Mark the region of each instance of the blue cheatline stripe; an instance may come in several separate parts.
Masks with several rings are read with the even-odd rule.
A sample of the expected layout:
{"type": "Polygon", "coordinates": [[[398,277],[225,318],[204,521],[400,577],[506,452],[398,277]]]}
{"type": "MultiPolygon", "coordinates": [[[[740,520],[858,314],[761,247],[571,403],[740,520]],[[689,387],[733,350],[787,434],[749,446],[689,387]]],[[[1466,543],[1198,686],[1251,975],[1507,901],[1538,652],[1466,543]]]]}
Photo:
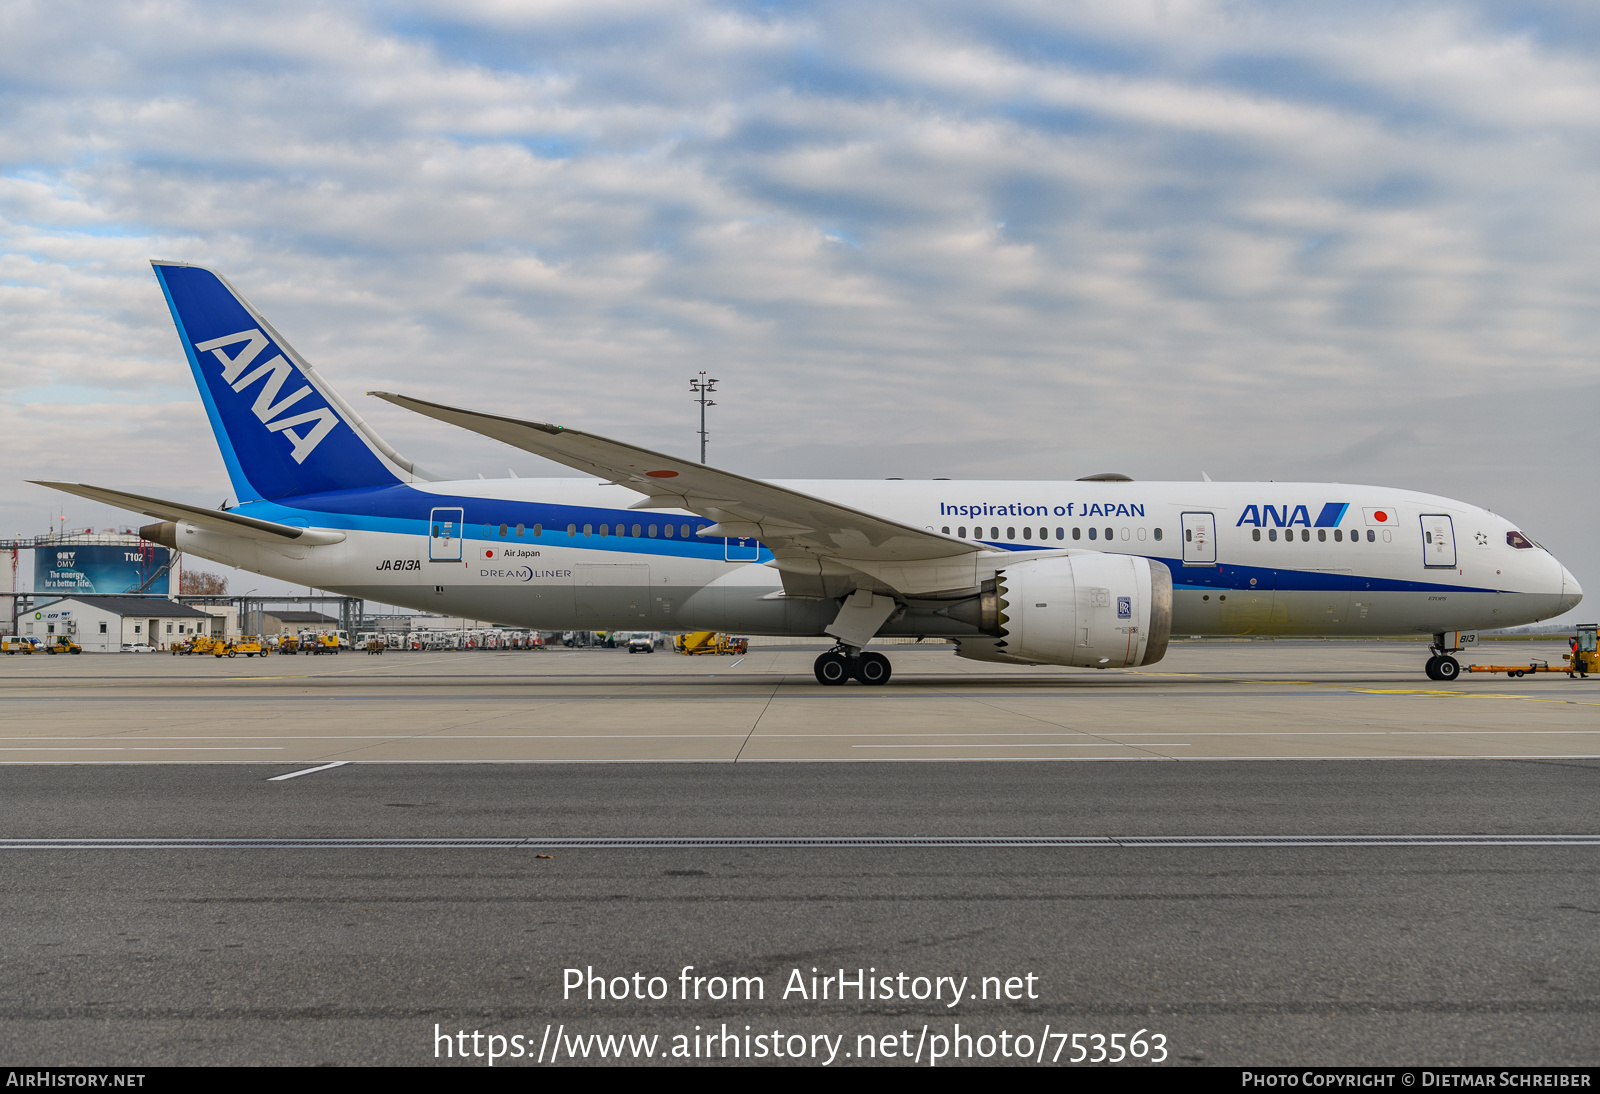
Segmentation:
{"type": "MultiPolygon", "coordinates": [[[[487,548],[577,548],[601,552],[725,561],[725,541],[720,538],[709,540],[581,535],[583,526],[667,524],[666,515],[645,516],[642,511],[427,493],[404,484],[248,503],[238,512],[272,521],[305,520],[313,526],[427,538],[429,511],[445,506],[464,510],[463,539],[480,551],[487,548]],[[526,535],[519,539],[513,532],[517,523],[525,525],[526,535]],[[543,525],[543,535],[535,538],[530,531],[535,524],[543,525]],[[497,534],[500,523],[509,526],[505,539],[497,534]],[[566,526],[575,525],[578,531],[569,537],[566,526]]],[[[1388,592],[1494,592],[1488,588],[1430,582],[1223,563],[1206,567],[1185,567],[1179,557],[1141,556],[1168,566],[1179,589],[1228,592],[1313,591],[1388,592]]],[[[1014,552],[1091,548],[1082,543],[1044,546],[977,541],[1014,552]]],[[[673,526],[707,527],[706,518],[672,516],[673,526]]],[[[753,563],[762,563],[774,557],[763,545],[753,563]]],[[[1135,552],[1112,550],[1108,553],[1135,556],[1135,552]]]]}
{"type": "Polygon", "coordinates": [[[1315,523],[1315,527],[1322,528],[1337,527],[1342,519],[1350,504],[1329,502],[1324,505],[1315,523]]]}
{"type": "Polygon", "coordinates": [[[224,425],[197,358],[191,347],[191,340],[184,325],[166,280],[165,267],[155,266],[155,271],[193,375],[232,483],[237,500],[241,503],[259,499],[261,495],[245,475],[231,439],[224,425]]]}

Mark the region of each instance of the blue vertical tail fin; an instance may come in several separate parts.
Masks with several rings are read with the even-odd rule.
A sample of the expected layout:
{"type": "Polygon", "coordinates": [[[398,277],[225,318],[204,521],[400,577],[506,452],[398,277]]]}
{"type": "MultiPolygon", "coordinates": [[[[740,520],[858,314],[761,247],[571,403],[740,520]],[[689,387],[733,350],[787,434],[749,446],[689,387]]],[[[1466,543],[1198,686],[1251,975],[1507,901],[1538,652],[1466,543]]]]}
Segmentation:
{"type": "Polygon", "coordinates": [[[422,478],[413,465],[388,446],[360,417],[225,279],[209,269],[184,263],[152,261],[240,502],[397,484],[422,478]]]}

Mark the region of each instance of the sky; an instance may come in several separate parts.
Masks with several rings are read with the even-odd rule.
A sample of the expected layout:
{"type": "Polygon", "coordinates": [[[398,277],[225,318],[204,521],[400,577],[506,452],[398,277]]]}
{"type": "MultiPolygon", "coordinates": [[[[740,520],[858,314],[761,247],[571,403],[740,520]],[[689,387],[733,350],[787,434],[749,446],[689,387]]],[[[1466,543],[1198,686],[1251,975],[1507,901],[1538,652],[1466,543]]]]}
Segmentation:
{"type": "Polygon", "coordinates": [[[721,381],[710,419],[712,463],[759,477],[1062,478],[1114,471],[1145,479],[1304,480],[1402,485],[1503,512],[1600,590],[1593,433],[1600,407],[1600,10],[1584,3],[1289,4],[1171,0],[721,4],[638,0],[220,4],[167,0],[118,4],[0,1],[0,536],[141,521],[25,482],[66,478],[215,506],[230,488],[148,259],[183,259],[220,269],[401,453],[443,476],[571,474],[536,458],[363,396],[376,388],[582,428],[684,456],[696,452],[697,409],[687,381],[703,368],[721,381]]]}

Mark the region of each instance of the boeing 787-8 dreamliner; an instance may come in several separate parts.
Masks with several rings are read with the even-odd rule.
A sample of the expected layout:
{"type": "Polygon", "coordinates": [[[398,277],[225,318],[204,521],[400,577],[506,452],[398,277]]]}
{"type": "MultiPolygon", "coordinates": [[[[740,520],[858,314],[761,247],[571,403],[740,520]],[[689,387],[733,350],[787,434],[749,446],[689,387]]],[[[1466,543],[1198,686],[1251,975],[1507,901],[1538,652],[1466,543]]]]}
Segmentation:
{"type": "Polygon", "coordinates": [[[565,465],[592,478],[441,481],[425,474],[386,443],[223,277],[198,265],[153,262],[238,499],[237,508],[214,510],[83,484],[42,484],[154,517],[141,536],[181,551],[294,583],[401,606],[540,629],[728,630],[757,635],[818,637],[835,643],[814,665],[821,684],[885,684],[892,673],[887,657],[866,648],[876,635],[954,639],[959,656],[993,662],[1115,668],[1153,664],[1164,656],[1170,634],[1339,636],[1430,635],[1429,678],[1454,679],[1459,634],[1534,622],[1566,612],[1582,599],[1579,584],[1560,562],[1509,521],[1480,507],[1411,490],[1316,483],[1137,482],[1109,474],[1071,481],[769,481],[753,479],[577,430],[380,392],[379,398],[565,465]]]}

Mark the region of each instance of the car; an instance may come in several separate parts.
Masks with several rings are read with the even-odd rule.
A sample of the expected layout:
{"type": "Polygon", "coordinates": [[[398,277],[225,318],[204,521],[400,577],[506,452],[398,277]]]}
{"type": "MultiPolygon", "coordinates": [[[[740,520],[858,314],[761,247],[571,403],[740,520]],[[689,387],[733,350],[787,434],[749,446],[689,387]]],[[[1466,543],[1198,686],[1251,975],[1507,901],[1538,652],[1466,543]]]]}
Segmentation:
{"type": "Polygon", "coordinates": [[[121,651],[129,653],[150,653],[154,651],[148,643],[142,642],[130,642],[122,644],[121,651]]]}

